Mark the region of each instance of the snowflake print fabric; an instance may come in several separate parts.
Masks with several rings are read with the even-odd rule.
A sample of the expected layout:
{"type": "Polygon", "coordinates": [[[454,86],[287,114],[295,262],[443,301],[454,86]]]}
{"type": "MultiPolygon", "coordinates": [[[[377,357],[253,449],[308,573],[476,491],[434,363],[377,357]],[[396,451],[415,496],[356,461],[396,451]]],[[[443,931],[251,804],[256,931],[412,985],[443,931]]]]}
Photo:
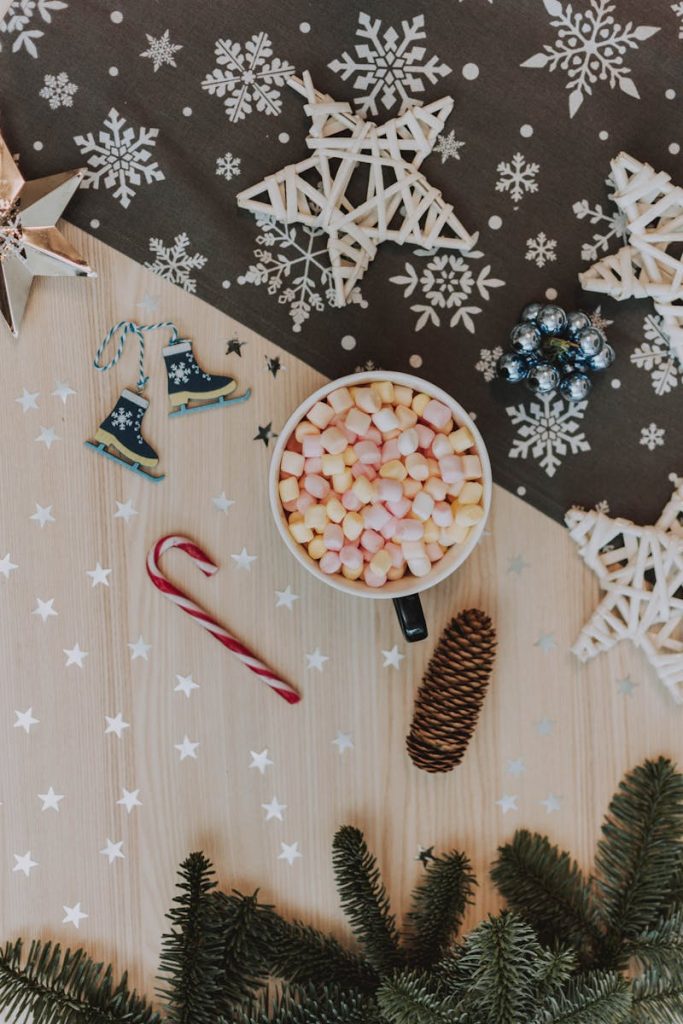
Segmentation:
{"type": "MultiPolygon", "coordinates": [[[[489,448],[495,481],[560,521],[571,504],[593,508],[601,503],[637,522],[654,522],[670,496],[668,473],[681,472],[683,371],[657,313],[646,301],[621,302],[581,289],[576,275],[627,243],[625,220],[611,196],[610,161],[625,149],[681,183],[682,0],[491,0],[385,0],[288,4],[195,0],[190,23],[184,6],[149,0],[75,4],[72,0],[13,0],[0,18],[0,87],[4,138],[27,180],[83,166],[86,178],[66,210],[68,221],[132,258],[149,271],[228,314],[245,329],[266,337],[288,374],[264,372],[264,384],[278,388],[300,358],[330,379],[371,366],[413,373],[442,386],[474,414],[489,448]],[[266,209],[250,212],[237,206],[238,193],[312,157],[315,144],[307,102],[290,84],[309,70],[316,88],[367,122],[381,126],[428,104],[452,98],[452,110],[435,131],[419,169],[475,241],[470,251],[381,243],[345,307],[336,302],[328,234],[317,226],[272,219],[266,209]],[[592,376],[592,391],[584,406],[555,395],[546,399],[497,378],[496,365],[524,306],[534,300],[585,311],[616,351],[613,366],[592,376]],[[87,30],[87,54],[73,44],[87,30]]],[[[24,259],[21,213],[0,173],[0,266],[24,259]]],[[[347,188],[354,209],[368,191],[370,163],[355,167],[347,188]]],[[[254,453],[265,451],[266,411],[252,429],[254,453]]],[[[123,314],[151,322],[164,313],[139,311],[123,314]]],[[[153,277],[143,291],[150,302],[161,284],[153,277]]],[[[169,359],[176,377],[184,373],[181,355],[169,359]]],[[[389,167],[381,168],[384,187],[393,184],[389,167]]],[[[305,179],[316,190],[316,170],[305,179]]],[[[398,207],[392,229],[403,219],[398,207]]]]}

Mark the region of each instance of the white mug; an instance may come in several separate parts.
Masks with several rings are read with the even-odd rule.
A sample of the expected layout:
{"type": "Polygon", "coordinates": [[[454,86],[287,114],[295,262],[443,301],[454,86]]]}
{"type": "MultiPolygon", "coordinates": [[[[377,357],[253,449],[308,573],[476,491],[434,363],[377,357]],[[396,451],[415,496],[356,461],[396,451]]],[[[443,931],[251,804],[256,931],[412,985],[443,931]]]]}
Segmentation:
{"type": "Polygon", "coordinates": [[[412,641],[426,638],[427,630],[418,595],[421,592],[438,584],[463,564],[481,538],[491,505],[492,479],[489,457],[481,435],[469,414],[445,391],[426,381],[409,374],[387,371],[367,371],[349,375],[329,382],[305,399],[292,414],[280,433],[272,455],[269,477],[269,496],[272,513],[280,535],[294,557],[317,579],[338,590],[354,596],[377,600],[393,599],[406,640],[412,641]],[[409,575],[387,583],[381,588],[369,588],[362,579],[348,580],[337,574],[325,574],[319,569],[318,564],[291,535],[278,492],[280,463],[287,444],[296,427],[313,406],[338,388],[366,385],[374,381],[390,381],[397,385],[404,385],[437,399],[450,409],[457,426],[466,426],[473,436],[482,467],[484,517],[471,529],[465,543],[451,546],[426,576],[420,578],[409,575]]]}

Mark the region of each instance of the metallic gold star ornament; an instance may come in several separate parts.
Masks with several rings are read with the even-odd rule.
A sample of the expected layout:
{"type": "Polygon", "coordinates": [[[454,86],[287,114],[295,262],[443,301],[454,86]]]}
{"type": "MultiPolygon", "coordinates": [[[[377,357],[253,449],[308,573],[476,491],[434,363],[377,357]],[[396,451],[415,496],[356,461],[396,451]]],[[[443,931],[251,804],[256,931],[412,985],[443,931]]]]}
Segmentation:
{"type": "Polygon", "coordinates": [[[74,249],[55,225],[82,180],[84,169],[64,172],[28,182],[24,180],[1,135],[0,137],[0,313],[14,336],[18,335],[33,280],[37,276],[97,276],[80,254],[74,249]]]}
{"type": "Polygon", "coordinates": [[[453,98],[446,97],[421,106],[416,104],[383,125],[375,125],[352,113],[349,103],[338,102],[316,90],[307,71],[302,79],[292,76],[286,82],[307,100],[304,108],[312,123],[305,143],[313,155],[299,163],[288,166],[238,194],[238,205],[255,213],[269,215],[288,224],[299,223],[326,231],[337,304],[344,305],[376,254],[377,246],[385,240],[429,249],[444,248],[466,251],[472,248],[477,238],[469,234],[455,215],[452,207],[418,169],[432,149],[453,107],[453,98]]]}

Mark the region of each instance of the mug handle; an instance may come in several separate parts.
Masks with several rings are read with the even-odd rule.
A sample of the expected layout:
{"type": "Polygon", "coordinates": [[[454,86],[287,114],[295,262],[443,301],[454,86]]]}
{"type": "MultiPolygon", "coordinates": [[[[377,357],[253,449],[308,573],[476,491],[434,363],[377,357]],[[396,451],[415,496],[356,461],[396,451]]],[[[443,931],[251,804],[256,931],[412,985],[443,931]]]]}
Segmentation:
{"type": "Polygon", "coordinates": [[[428,632],[420,599],[418,593],[401,597],[394,598],[393,602],[404,637],[409,642],[421,641],[428,637],[428,632]]]}

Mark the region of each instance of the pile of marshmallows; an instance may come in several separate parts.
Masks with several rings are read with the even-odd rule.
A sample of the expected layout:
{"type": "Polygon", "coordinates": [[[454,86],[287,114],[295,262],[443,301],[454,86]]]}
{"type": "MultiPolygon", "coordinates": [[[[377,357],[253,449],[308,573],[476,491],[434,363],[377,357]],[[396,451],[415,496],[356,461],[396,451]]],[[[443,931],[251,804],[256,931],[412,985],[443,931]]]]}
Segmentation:
{"type": "Polygon", "coordinates": [[[482,470],[469,429],[455,426],[449,407],[428,395],[386,380],[361,387],[339,388],[314,405],[290,437],[280,463],[279,494],[292,537],[305,548],[324,574],[341,574],[348,580],[362,579],[368,587],[378,588],[409,573],[417,577],[425,577],[451,546],[465,542],[470,529],[484,517],[482,470]]]}

